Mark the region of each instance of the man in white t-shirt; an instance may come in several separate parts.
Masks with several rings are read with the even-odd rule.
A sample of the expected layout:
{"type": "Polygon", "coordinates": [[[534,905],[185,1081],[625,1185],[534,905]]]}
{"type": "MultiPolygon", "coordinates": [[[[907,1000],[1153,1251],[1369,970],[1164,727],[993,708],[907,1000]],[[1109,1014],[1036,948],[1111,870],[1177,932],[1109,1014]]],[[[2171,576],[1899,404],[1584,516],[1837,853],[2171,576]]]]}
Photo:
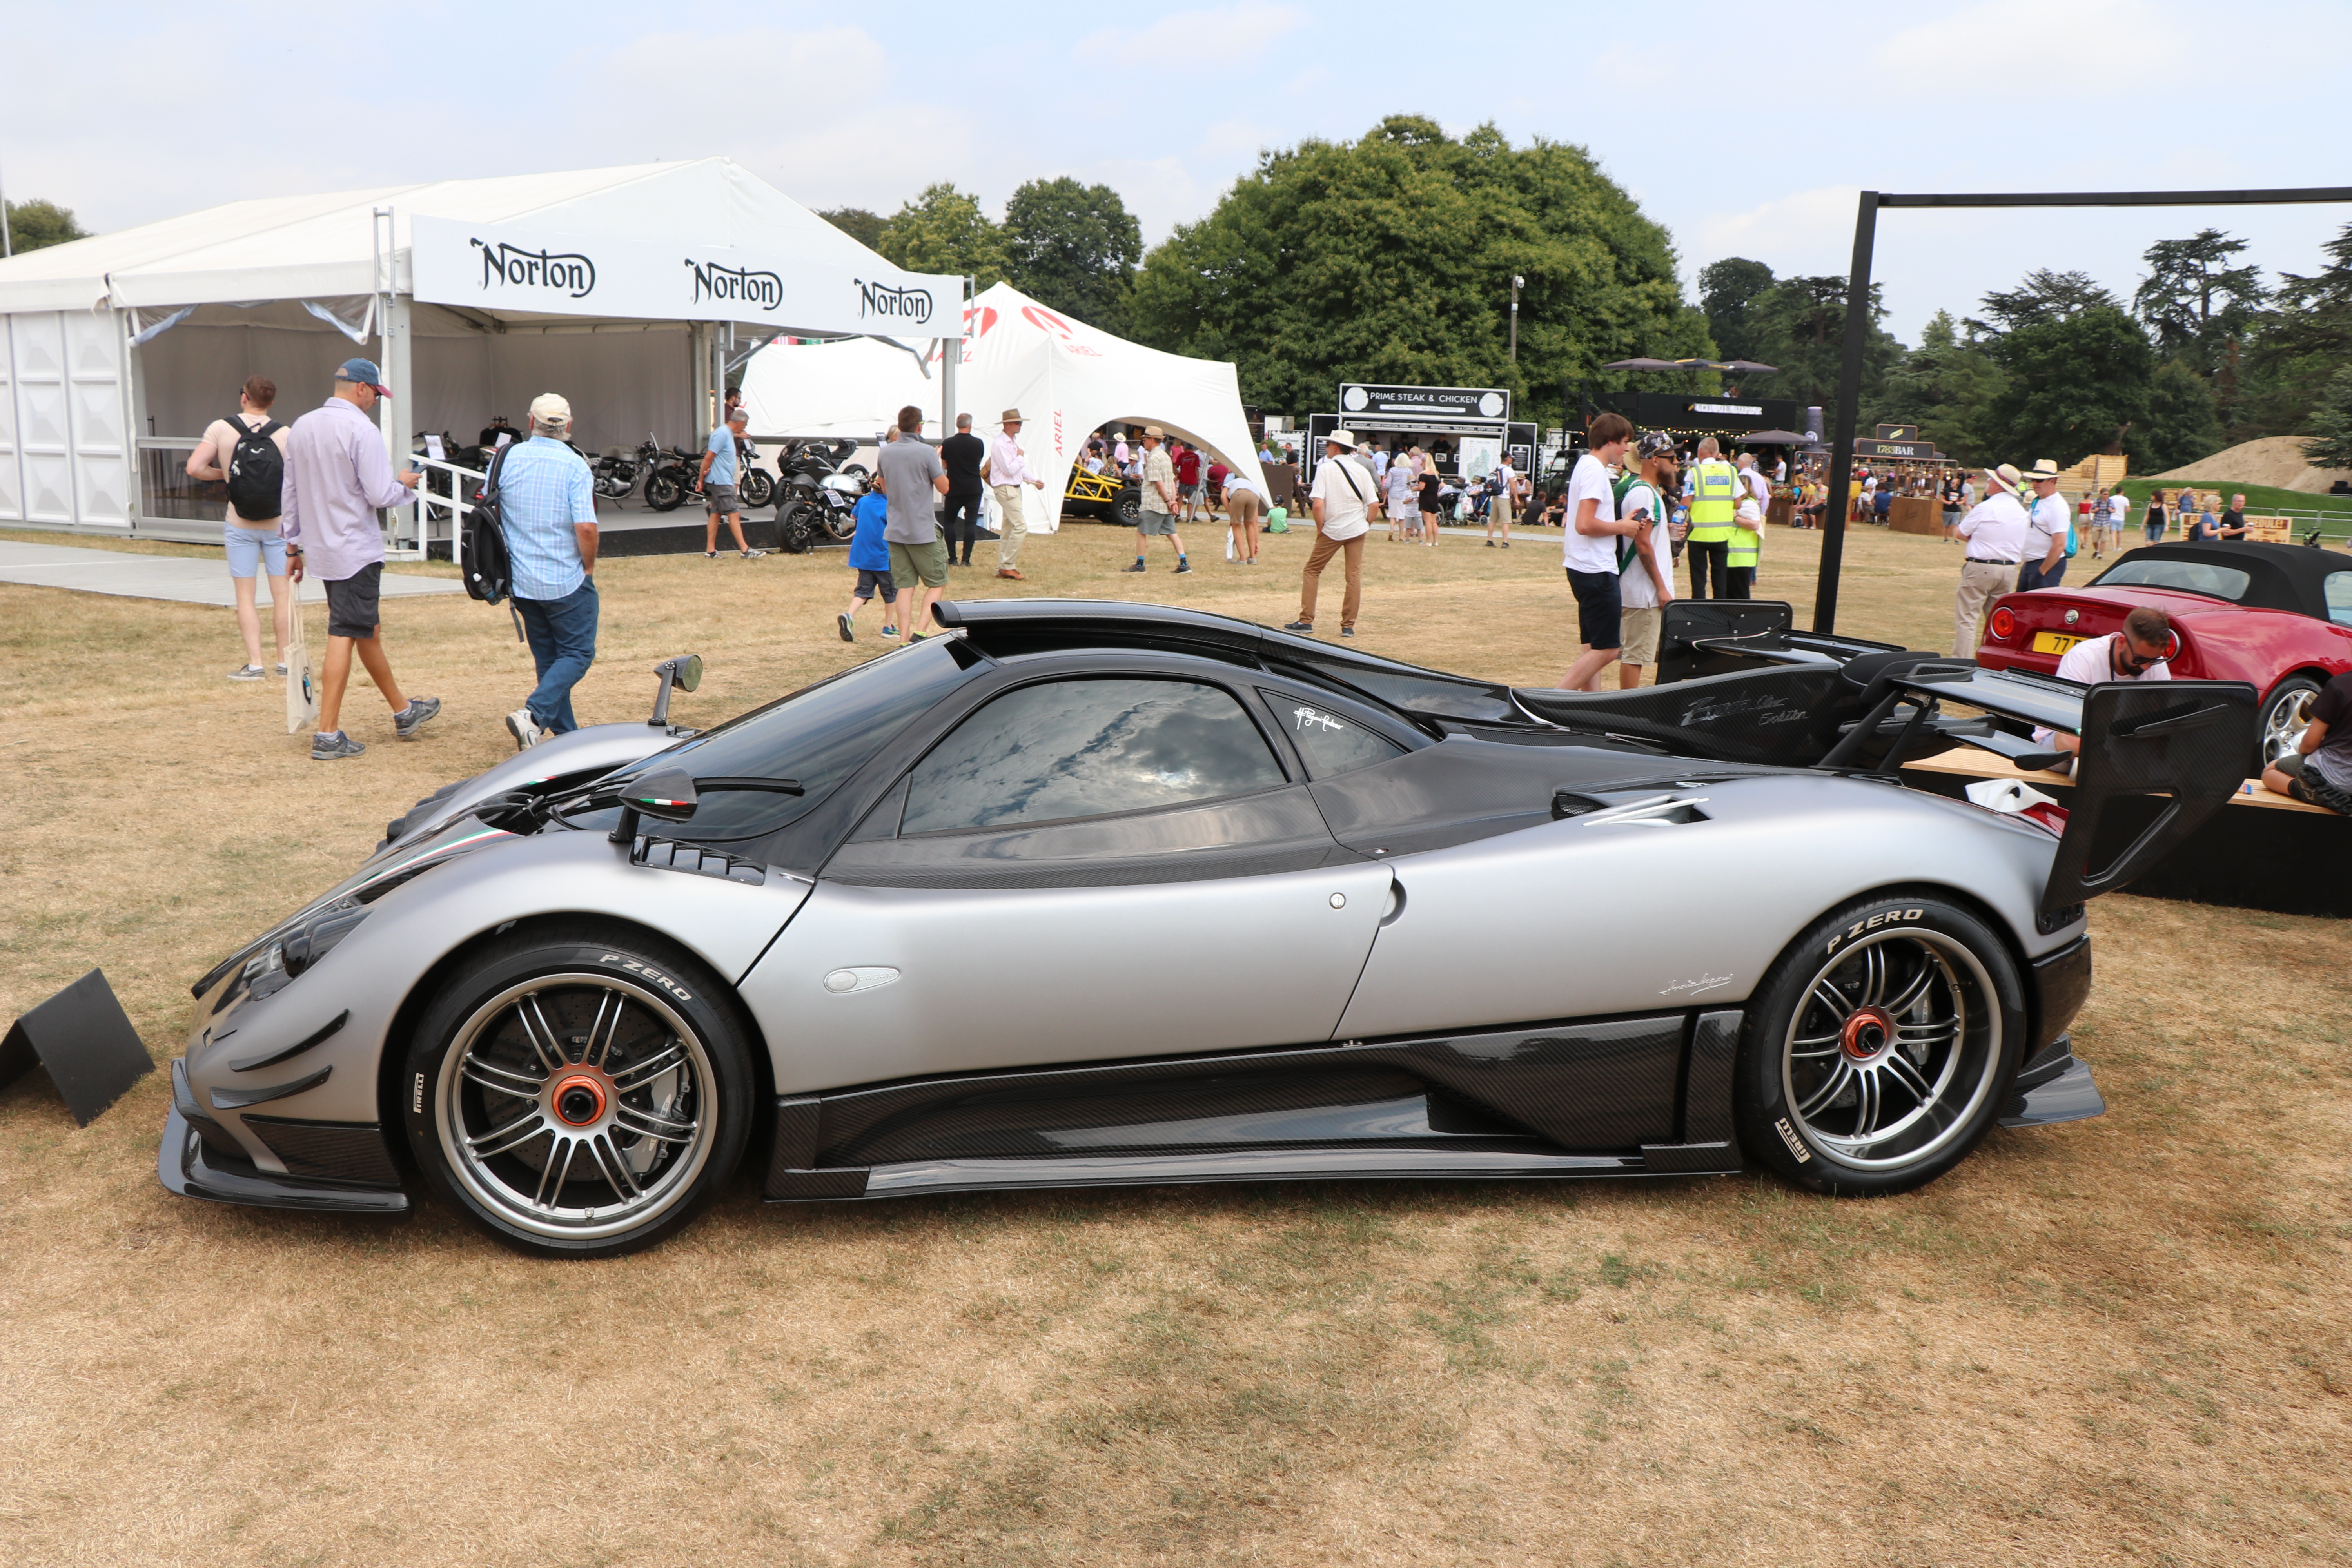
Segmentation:
{"type": "Polygon", "coordinates": [[[1327,439],[1327,456],[1316,469],[1308,495],[1318,533],[1303,573],[1301,609],[1298,618],[1284,628],[1302,635],[1312,635],[1320,574],[1334,553],[1344,553],[1345,594],[1341,614],[1341,637],[1353,638],[1361,598],[1361,563],[1370,510],[1379,505],[1379,489],[1368,464],[1354,455],[1355,437],[1346,429],[1335,429],[1327,439]]]}
{"type": "Polygon", "coordinates": [[[1510,525],[1514,520],[1515,487],[1516,475],[1507,461],[1498,461],[1491,471],[1488,482],[1493,489],[1487,513],[1486,542],[1489,548],[1496,544],[1496,529],[1500,526],[1502,548],[1508,548],[1510,525]]]}
{"type": "Polygon", "coordinates": [[[1580,652],[1558,686],[1568,690],[1597,690],[1598,678],[1622,650],[1621,584],[1617,542],[1640,531],[1641,523],[1619,521],[1609,468],[1622,461],[1633,438],[1630,422],[1612,411],[1598,415],[1587,431],[1588,450],[1576,460],[1564,500],[1563,570],[1578,604],[1580,652]]]}
{"type": "Polygon", "coordinates": [[[2018,592],[2059,585],[2064,574],[2073,525],[2072,506],[2057,492],[2061,474],[2053,459],[2042,458],[2023,476],[2030,486],[2031,496],[2021,498],[2029,514],[2030,531],[2017,585],[2018,592]]]}
{"type": "MultiPolygon", "coordinates": [[[[2123,631],[2078,642],[2062,657],[2055,672],[2058,679],[2087,686],[2111,681],[2170,681],[2168,661],[2176,637],[2167,612],[2158,607],[2142,605],[2128,612],[2123,631]]],[[[2057,751],[2079,754],[2081,741],[2077,734],[2037,727],[2033,732],[2033,742],[2057,751]]]]}
{"type": "Polygon", "coordinates": [[[2123,532],[2128,522],[2131,503],[2129,498],[2119,489],[2110,496],[2108,502],[2108,516],[2106,522],[2109,535],[2121,552],[2123,532]]]}
{"type": "Polygon", "coordinates": [[[1655,430],[1642,437],[1636,449],[1641,476],[1618,502],[1623,519],[1643,524],[1620,570],[1621,627],[1623,644],[1618,664],[1620,689],[1640,686],[1643,667],[1655,665],[1665,605],[1675,599],[1674,559],[1666,524],[1670,514],[1665,498],[1675,492],[1675,448],[1672,436],[1655,430]]]}

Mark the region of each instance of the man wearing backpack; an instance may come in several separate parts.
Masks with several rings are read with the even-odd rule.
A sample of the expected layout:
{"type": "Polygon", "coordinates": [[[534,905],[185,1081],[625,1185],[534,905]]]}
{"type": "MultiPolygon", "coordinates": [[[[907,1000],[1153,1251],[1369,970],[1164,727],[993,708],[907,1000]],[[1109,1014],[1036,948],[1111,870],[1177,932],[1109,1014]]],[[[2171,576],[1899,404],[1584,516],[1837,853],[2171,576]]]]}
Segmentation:
{"type": "Polygon", "coordinates": [[[247,662],[227,678],[237,680],[260,680],[264,676],[256,596],[256,575],[266,567],[270,583],[278,674],[284,676],[295,596],[288,578],[284,541],[278,537],[288,428],[268,417],[277,390],[271,379],[256,374],[243,384],[238,415],[212,422],[184,468],[190,478],[226,485],[230,502],[222,531],[236,596],[236,614],[247,662]]]}
{"type": "Polygon", "coordinates": [[[367,749],[338,728],[354,651],[393,711],[397,739],[412,741],[442,707],[438,698],[404,699],[382,647],[378,600],[384,544],[375,509],[415,504],[419,472],[394,473],[382,433],[366,416],[387,393],[374,363],[354,357],[337,367],[330,399],[295,422],[285,451],[280,526],[294,582],[313,572],[323,583],[327,593],[329,642],[321,671],[319,724],[310,756],[322,762],[357,756],[367,749]]]}
{"type": "Polygon", "coordinates": [[[567,442],[572,420],[568,400],[551,392],[534,398],[530,410],[531,438],[504,452],[498,480],[499,520],[509,563],[512,597],[532,654],[539,682],[523,707],[507,715],[506,725],[520,750],[577,728],[570,694],[594,659],[600,603],[593,579],[599,535],[593,506],[593,479],[584,459],[567,442]]]}

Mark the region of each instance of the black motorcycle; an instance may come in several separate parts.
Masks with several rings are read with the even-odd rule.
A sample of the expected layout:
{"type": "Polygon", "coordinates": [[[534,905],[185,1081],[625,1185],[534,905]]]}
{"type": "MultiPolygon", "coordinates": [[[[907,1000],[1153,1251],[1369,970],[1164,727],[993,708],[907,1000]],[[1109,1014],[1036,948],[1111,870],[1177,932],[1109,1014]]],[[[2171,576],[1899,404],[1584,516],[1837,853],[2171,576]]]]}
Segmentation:
{"type": "Polygon", "coordinates": [[[633,455],[616,447],[609,449],[591,464],[593,489],[595,497],[618,502],[626,499],[635,492],[647,459],[647,447],[641,447],[633,455]]]}
{"type": "Polygon", "coordinates": [[[639,448],[639,462],[646,474],[645,491],[647,503],[657,513],[676,510],[697,488],[700,455],[677,448],[662,449],[649,433],[648,442],[639,448]]]}
{"type": "Polygon", "coordinates": [[[757,446],[748,439],[739,438],[737,442],[739,475],[739,498],[745,510],[769,505],[774,495],[774,477],[753,466],[758,454],[757,446]]]}
{"type": "Polygon", "coordinates": [[[804,552],[820,542],[848,541],[855,534],[856,504],[868,489],[866,470],[859,465],[841,466],[856,447],[855,440],[788,440],[778,460],[782,479],[776,493],[777,533],[780,549],[795,553],[804,552]]]}

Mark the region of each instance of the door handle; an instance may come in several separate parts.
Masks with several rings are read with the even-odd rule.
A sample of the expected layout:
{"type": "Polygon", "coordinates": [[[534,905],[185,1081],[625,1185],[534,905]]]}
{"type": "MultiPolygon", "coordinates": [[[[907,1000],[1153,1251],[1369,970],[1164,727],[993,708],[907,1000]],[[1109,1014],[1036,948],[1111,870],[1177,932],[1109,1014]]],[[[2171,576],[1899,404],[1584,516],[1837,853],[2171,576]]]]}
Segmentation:
{"type": "Polygon", "coordinates": [[[1392,879],[1389,905],[1379,922],[1380,927],[1386,927],[1392,924],[1401,917],[1406,907],[1407,894],[1402,881],[1392,879]]]}

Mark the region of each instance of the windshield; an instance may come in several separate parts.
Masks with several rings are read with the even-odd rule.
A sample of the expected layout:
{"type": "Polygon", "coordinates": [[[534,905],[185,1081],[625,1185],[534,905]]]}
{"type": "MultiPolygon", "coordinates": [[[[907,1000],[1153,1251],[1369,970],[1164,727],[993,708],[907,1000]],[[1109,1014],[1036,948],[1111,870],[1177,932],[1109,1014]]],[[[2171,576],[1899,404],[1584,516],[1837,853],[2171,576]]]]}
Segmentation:
{"type": "MultiPolygon", "coordinates": [[[[666,831],[699,840],[742,838],[772,832],[814,809],[906,725],[964,680],[967,671],[946,637],[851,668],[653,756],[620,779],[647,769],[679,767],[699,779],[730,776],[796,780],[805,792],[798,797],[745,791],[704,790],[693,819],[666,831]]],[[[592,826],[592,815],[571,819],[581,826],[592,826]]]]}
{"type": "Polygon", "coordinates": [[[2236,568],[2200,562],[2158,558],[2122,561],[2093,582],[2093,586],[2140,586],[2187,592],[2235,603],[2241,601],[2251,584],[2251,574],[2236,568]]]}

